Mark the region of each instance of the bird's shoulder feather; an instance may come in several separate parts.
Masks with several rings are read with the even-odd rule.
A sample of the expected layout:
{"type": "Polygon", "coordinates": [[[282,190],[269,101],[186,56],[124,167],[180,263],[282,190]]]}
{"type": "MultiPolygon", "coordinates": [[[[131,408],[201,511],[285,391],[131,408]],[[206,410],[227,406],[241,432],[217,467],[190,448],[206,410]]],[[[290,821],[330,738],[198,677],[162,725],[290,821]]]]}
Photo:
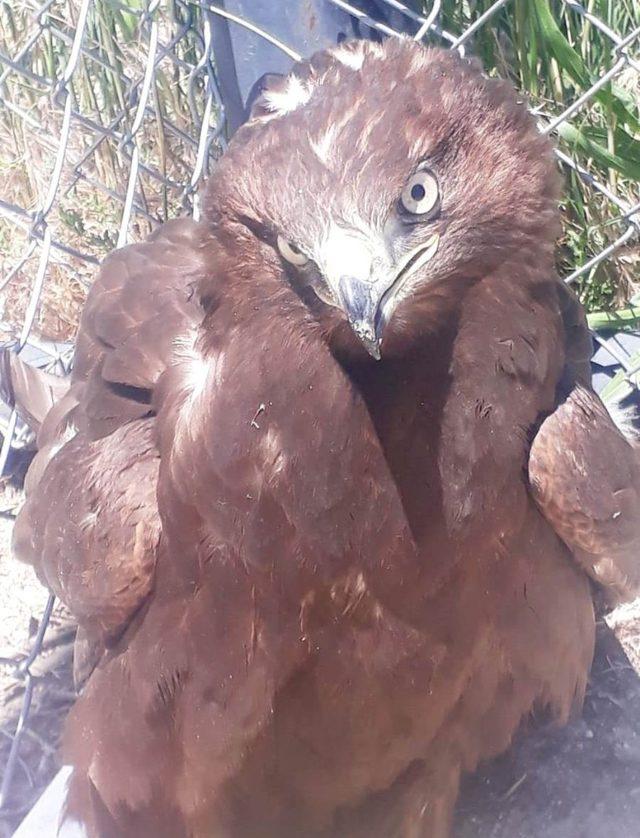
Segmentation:
{"type": "Polygon", "coordinates": [[[207,228],[188,219],[180,219],[161,226],[147,241],[113,252],[105,261],[88,297],[81,319],[74,362],[73,384],[82,385],[77,424],[93,438],[107,435],[121,423],[152,413],[151,403],[153,390],[163,372],[171,364],[178,343],[200,324],[204,313],[197,296],[197,287],[204,274],[210,272],[209,263],[215,246],[207,228]]]}

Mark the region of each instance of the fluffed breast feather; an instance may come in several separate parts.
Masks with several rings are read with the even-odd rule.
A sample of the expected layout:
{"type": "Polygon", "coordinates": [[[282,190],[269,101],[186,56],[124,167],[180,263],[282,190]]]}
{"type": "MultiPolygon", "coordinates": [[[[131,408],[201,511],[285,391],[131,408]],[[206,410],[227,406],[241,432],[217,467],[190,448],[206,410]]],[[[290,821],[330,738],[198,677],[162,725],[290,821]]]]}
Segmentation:
{"type": "Polygon", "coordinates": [[[161,530],[156,497],[159,464],[152,403],[154,386],[172,362],[181,340],[185,341],[203,316],[193,289],[204,272],[208,238],[204,229],[192,221],[180,220],[166,224],[146,242],[121,249],[106,259],[90,292],[80,324],[71,387],[43,420],[38,435],[39,451],[28,473],[26,502],[13,531],[15,555],[34,566],[41,581],[65,602],[81,625],[83,637],[99,648],[114,642],[153,588],[156,553],[161,530]]]}

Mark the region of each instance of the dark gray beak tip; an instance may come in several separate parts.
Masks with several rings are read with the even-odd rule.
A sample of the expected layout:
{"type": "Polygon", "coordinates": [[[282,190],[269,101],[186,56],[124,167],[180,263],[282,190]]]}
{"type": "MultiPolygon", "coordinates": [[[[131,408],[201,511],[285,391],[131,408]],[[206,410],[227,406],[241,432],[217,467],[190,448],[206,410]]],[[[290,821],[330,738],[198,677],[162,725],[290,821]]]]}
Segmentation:
{"type": "Polygon", "coordinates": [[[367,352],[374,360],[379,361],[381,360],[381,354],[379,346],[374,344],[370,344],[363,342],[363,344],[367,352]]]}
{"type": "Polygon", "coordinates": [[[380,345],[379,341],[362,341],[365,347],[370,356],[374,358],[377,362],[381,360],[381,354],[380,345]]]}
{"type": "Polygon", "coordinates": [[[378,307],[379,301],[376,296],[374,287],[368,283],[349,277],[342,277],[339,286],[340,303],[354,332],[361,341],[371,356],[377,360],[381,359],[380,344],[381,340],[376,325],[378,307]]]}
{"type": "Polygon", "coordinates": [[[351,327],[366,349],[369,354],[376,360],[381,360],[380,340],[368,323],[361,322],[351,322],[351,327]]]}

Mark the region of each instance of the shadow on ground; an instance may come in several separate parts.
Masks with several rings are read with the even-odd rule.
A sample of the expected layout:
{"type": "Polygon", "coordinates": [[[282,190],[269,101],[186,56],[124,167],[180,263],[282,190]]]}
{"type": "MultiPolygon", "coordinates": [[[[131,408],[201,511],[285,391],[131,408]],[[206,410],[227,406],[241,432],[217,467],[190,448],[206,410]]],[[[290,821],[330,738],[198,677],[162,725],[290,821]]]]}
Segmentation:
{"type": "Polygon", "coordinates": [[[638,838],[640,834],[640,679],[612,631],[604,624],[599,624],[596,653],[582,717],[563,729],[549,728],[530,731],[521,737],[507,754],[487,765],[463,784],[454,833],[455,838],[638,838]]]}

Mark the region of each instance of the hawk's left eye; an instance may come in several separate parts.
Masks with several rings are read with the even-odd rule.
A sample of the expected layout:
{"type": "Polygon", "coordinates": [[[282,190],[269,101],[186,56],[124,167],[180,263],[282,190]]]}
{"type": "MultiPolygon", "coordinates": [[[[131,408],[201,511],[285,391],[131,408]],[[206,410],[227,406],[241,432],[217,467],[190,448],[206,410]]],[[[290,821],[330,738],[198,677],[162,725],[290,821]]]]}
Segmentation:
{"type": "Polygon", "coordinates": [[[422,170],[416,172],[409,178],[402,191],[400,200],[402,208],[407,212],[413,215],[423,215],[430,212],[438,205],[439,193],[438,183],[434,175],[430,171],[422,170]]]}
{"type": "Polygon", "coordinates": [[[282,236],[278,235],[277,240],[278,249],[283,258],[292,264],[299,267],[303,266],[309,261],[307,256],[292,242],[285,240],[282,236]]]}

